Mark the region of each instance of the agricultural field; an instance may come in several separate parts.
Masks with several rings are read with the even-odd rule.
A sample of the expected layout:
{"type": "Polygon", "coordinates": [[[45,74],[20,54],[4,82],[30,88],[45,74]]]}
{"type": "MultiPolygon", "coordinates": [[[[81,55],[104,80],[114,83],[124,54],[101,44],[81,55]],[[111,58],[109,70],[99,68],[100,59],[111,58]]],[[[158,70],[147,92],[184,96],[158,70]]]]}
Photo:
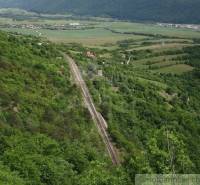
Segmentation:
{"type": "MultiPolygon", "coordinates": [[[[199,32],[191,29],[181,28],[169,28],[161,27],[156,24],[148,23],[142,23],[124,22],[112,19],[107,19],[90,17],[81,18],[70,16],[59,15],[55,16],[51,15],[41,15],[39,16],[32,13],[25,12],[21,12],[21,17],[19,11],[13,9],[14,13],[12,14],[17,14],[19,16],[17,18],[11,16],[0,17],[0,29],[10,32],[15,32],[25,34],[30,34],[36,36],[40,36],[48,39],[53,42],[60,43],[70,43],[74,42],[83,44],[87,46],[100,46],[116,44],[119,41],[130,39],[143,42],[143,40],[148,40],[149,38],[160,37],[165,37],[169,43],[171,38],[180,40],[180,39],[184,40],[196,38],[200,38],[199,32]]],[[[171,47],[177,47],[176,44],[171,43],[171,47]]],[[[158,46],[152,46],[155,47],[160,47],[158,46]]]]}
{"type": "Polygon", "coordinates": [[[144,37],[142,36],[133,36],[127,35],[129,36],[124,35],[116,34],[109,31],[105,30],[102,28],[98,28],[86,30],[47,30],[43,29],[38,31],[34,30],[26,29],[6,28],[4,28],[1,30],[15,32],[24,34],[28,34],[36,36],[41,36],[53,42],[60,43],[73,43],[73,42],[77,43],[81,43],[85,45],[96,46],[107,44],[107,43],[112,44],[117,42],[118,41],[126,39],[140,39],[144,37]]]}
{"type": "Polygon", "coordinates": [[[116,22],[118,23],[113,23],[109,25],[109,28],[112,30],[124,33],[131,33],[131,32],[148,34],[159,35],[163,35],[171,37],[186,38],[200,38],[200,36],[199,31],[196,31],[184,28],[171,28],[161,27],[155,24],[151,24],[149,23],[145,24],[139,23],[121,22],[116,22]]]}
{"type": "Polygon", "coordinates": [[[158,70],[157,71],[161,73],[167,73],[182,74],[187,72],[191,72],[194,68],[188,65],[184,64],[176,64],[178,65],[174,65],[166,67],[161,68],[158,70]]]}
{"type": "Polygon", "coordinates": [[[98,18],[89,20],[84,20],[62,19],[57,20],[53,19],[37,18],[31,20],[27,19],[18,20],[14,20],[10,18],[0,18],[0,28],[5,31],[31,35],[38,36],[45,38],[53,42],[60,43],[70,43],[74,42],[77,43],[81,43],[88,46],[100,46],[106,44],[114,44],[121,40],[130,39],[139,40],[145,38],[145,36],[139,35],[133,35],[113,33],[105,28],[109,25],[109,21],[105,22],[101,19],[98,18]]]}

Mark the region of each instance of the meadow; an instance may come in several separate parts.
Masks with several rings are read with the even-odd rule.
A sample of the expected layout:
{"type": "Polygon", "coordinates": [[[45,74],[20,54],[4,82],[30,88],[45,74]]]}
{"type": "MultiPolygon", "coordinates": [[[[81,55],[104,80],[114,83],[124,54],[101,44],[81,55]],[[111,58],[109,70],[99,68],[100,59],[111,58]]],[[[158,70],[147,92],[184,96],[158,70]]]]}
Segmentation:
{"type": "Polygon", "coordinates": [[[162,35],[171,37],[188,38],[200,38],[200,32],[188,29],[182,28],[171,28],[161,27],[155,24],[145,23],[147,24],[141,23],[123,22],[113,22],[115,23],[108,24],[109,28],[110,28],[116,31],[123,32],[132,32],[148,34],[159,35],[159,34],[162,35]]]}
{"type": "Polygon", "coordinates": [[[42,29],[37,31],[36,33],[36,30],[27,29],[11,28],[4,28],[1,30],[15,32],[23,34],[25,34],[37,36],[41,33],[40,37],[41,36],[53,42],[60,43],[81,43],[85,45],[96,46],[103,45],[109,43],[113,44],[117,42],[118,41],[126,39],[134,39],[136,40],[145,38],[142,36],[136,36],[117,34],[111,32],[102,28],[98,28],[86,30],[46,30],[42,29]]]}
{"type": "Polygon", "coordinates": [[[74,18],[70,18],[72,17],[59,19],[53,18],[47,16],[41,18],[35,17],[27,19],[23,17],[22,19],[6,18],[0,17],[0,26],[2,30],[10,32],[17,32],[19,33],[45,37],[51,41],[58,43],[70,43],[74,42],[83,44],[87,46],[100,46],[108,44],[115,44],[119,41],[130,39],[137,41],[147,39],[150,37],[159,36],[169,37],[177,37],[177,39],[187,39],[200,38],[200,32],[188,29],[172,28],[168,28],[160,27],[155,24],[145,23],[140,23],[126,22],[115,20],[110,19],[90,18],[80,19],[74,18]],[[37,28],[33,29],[29,28],[16,28],[12,26],[15,25],[19,26],[22,25],[38,25],[36,26],[45,25],[55,26],[72,24],[77,23],[83,26],[80,27],[74,27],[64,30],[40,29],[37,28]]]}

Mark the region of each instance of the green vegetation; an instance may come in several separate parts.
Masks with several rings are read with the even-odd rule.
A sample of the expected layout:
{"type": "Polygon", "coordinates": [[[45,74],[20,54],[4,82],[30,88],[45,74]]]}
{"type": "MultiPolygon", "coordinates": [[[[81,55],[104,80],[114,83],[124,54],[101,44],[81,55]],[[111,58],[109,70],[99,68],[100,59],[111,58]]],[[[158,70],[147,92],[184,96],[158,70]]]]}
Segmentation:
{"type": "Polygon", "coordinates": [[[174,65],[171,66],[158,69],[157,71],[163,73],[168,73],[181,74],[183,73],[192,71],[194,68],[189,65],[183,64],[178,64],[174,66],[174,65]]]}
{"type": "Polygon", "coordinates": [[[120,152],[123,161],[122,165],[133,182],[136,173],[198,173],[200,169],[200,164],[199,157],[200,153],[199,136],[200,129],[199,125],[200,117],[200,99],[198,93],[200,90],[200,83],[199,79],[200,75],[199,60],[200,47],[197,42],[190,40],[187,41],[171,38],[169,42],[177,45],[183,42],[187,45],[178,48],[165,45],[163,50],[162,42],[168,43],[169,39],[151,38],[138,42],[139,41],[129,40],[119,42],[117,49],[108,50],[97,48],[92,49],[73,44],[63,45],[63,48],[68,48],[68,52],[77,62],[83,73],[98,108],[104,117],[108,121],[109,131],[120,152]],[[96,55],[95,59],[86,56],[88,50],[93,51],[96,55]],[[102,70],[103,76],[98,75],[98,70],[102,70]],[[160,42],[160,47],[153,47],[160,42]],[[80,51],[78,54],[73,51],[80,51]]]}
{"type": "MultiPolygon", "coordinates": [[[[62,42],[63,43],[71,43],[73,42],[82,43],[85,45],[89,45],[93,46],[97,45],[102,45],[107,43],[111,43],[112,44],[117,42],[118,41],[130,38],[135,39],[139,39],[144,37],[140,36],[135,36],[125,35],[115,34],[101,28],[95,28],[97,29],[83,30],[43,30],[39,30],[43,37],[47,38],[51,41],[58,43],[62,42]]],[[[32,35],[36,36],[40,35],[34,30],[27,29],[13,28],[4,28],[1,30],[7,31],[16,32],[24,34],[32,35]]]]}
{"type": "MultiPolygon", "coordinates": [[[[93,25],[93,29],[55,30],[43,29],[1,28],[8,31],[20,32],[24,34],[0,32],[0,184],[5,185],[134,185],[135,174],[142,173],[198,173],[200,169],[200,133],[200,99],[199,95],[200,89],[200,48],[199,33],[191,30],[163,28],[152,25],[94,20],[81,20],[84,25],[93,25]],[[118,150],[121,161],[121,166],[112,166],[104,145],[91,118],[82,100],[80,92],[72,80],[67,62],[62,58],[61,51],[69,54],[76,60],[88,85],[98,110],[108,122],[108,130],[114,143],[118,150]],[[95,57],[87,57],[87,51],[93,52],[95,57]],[[42,33],[43,38],[38,37],[38,32],[42,33]],[[47,38],[55,42],[47,41],[47,38]]],[[[16,21],[2,17],[0,21],[2,26],[8,20],[11,25],[14,21],[18,25],[28,24],[39,25],[55,25],[58,19],[40,18],[30,21],[25,19],[16,21]]],[[[60,20],[59,24],[67,24],[78,20],[60,20]]]]}
{"type": "Polygon", "coordinates": [[[123,169],[115,168],[110,165],[110,160],[104,150],[104,145],[99,136],[95,126],[91,120],[88,112],[84,107],[79,90],[76,87],[71,81],[68,66],[54,45],[34,37],[2,33],[1,31],[0,36],[0,126],[0,184],[5,185],[80,185],[104,184],[124,185],[128,179],[123,169]]]}
{"type": "MultiPolygon", "coordinates": [[[[199,32],[193,29],[163,27],[156,24],[149,24],[129,22],[124,22],[112,19],[107,19],[88,17],[75,17],[71,16],[61,17],[65,15],[47,15],[43,14],[40,16],[36,14],[30,17],[27,15],[22,14],[17,16],[5,16],[0,19],[0,29],[6,31],[10,32],[14,32],[31,35],[44,37],[51,41],[58,43],[81,43],[86,46],[91,47],[97,47],[102,46],[108,48],[112,45],[116,45],[117,42],[125,40],[134,40],[135,42],[133,46],[134,48],[139,47],[143,47],[143,49],[147,49],[152,42],[158,43],[153,46],[155,50],[159,46],[164,38],[166,48],[169,46],[174,48],[183,47],[186,45],[191,44],[191,39],[197,38],[199,40],[200,36],[199,32]],[[155,37],[160,39],[154,40],[155,37]]],[[[18,12],[14,13],[17,14],[18,12]]]]}
{"type": "Polygon", "coordinates": [[[170,28],[163,27],[153,24],[131,23],[133,22],[118,22],[111,24],[109,27],[109,29],[123,33],[141,33],[149,35],[162,35],[172,37],[180,37],[178,38],[185,37],[193,38],[198,37],[199,39],[200,35],[199,32],[193,30],[180,28],[170,28]]]}

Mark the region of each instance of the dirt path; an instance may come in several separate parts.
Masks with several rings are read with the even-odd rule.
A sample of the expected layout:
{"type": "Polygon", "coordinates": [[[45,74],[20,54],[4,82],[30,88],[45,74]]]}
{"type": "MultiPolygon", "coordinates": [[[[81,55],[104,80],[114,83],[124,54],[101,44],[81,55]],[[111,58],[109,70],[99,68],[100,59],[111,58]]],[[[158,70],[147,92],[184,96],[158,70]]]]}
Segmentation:
{"type": "Polygon", "coordinates": [[[85,82],[84,81],[80,71],[74,60],[70,57],[68,55],[64,54],[64,56],[67,62],[69,63],[70,69],[76,84],[81,88],[82,93],[84,101],[84,102],[90,113],[92,117],[104,142],[106,146],[106,148],[111,159],[113,164],[116,165],[120,164],[120,163],[116,150],[111,141],[109,135],[107,131],[107,124],[105,120],[104,120],[102,116],[96,109],[91,96],[85,82]]]}

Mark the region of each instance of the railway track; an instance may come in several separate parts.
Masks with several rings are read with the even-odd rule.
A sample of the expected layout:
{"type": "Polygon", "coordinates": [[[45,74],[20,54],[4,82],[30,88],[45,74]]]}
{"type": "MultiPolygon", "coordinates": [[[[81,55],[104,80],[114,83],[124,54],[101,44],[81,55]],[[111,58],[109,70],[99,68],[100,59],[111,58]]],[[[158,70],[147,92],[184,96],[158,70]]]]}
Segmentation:
{"type": "Polygon", "coordinates": [[[99,133],[100,134],[105,145],[108,153],[114,165],[119,165],[120,163],[118,156],[118,155],[114,146],[111,141],[111,140],[107,131],[107,124],[100,113],[96,110],[94,103],[88,89],[79,69],[74,60],[69,56],[65,54],[63,54],[65,59],[69,64],[70,69],[73,77],[77,86],[79,86],[81,90],[83,96],[84,102],[90,113],[92,118],[96,125],[99,133]]]}

